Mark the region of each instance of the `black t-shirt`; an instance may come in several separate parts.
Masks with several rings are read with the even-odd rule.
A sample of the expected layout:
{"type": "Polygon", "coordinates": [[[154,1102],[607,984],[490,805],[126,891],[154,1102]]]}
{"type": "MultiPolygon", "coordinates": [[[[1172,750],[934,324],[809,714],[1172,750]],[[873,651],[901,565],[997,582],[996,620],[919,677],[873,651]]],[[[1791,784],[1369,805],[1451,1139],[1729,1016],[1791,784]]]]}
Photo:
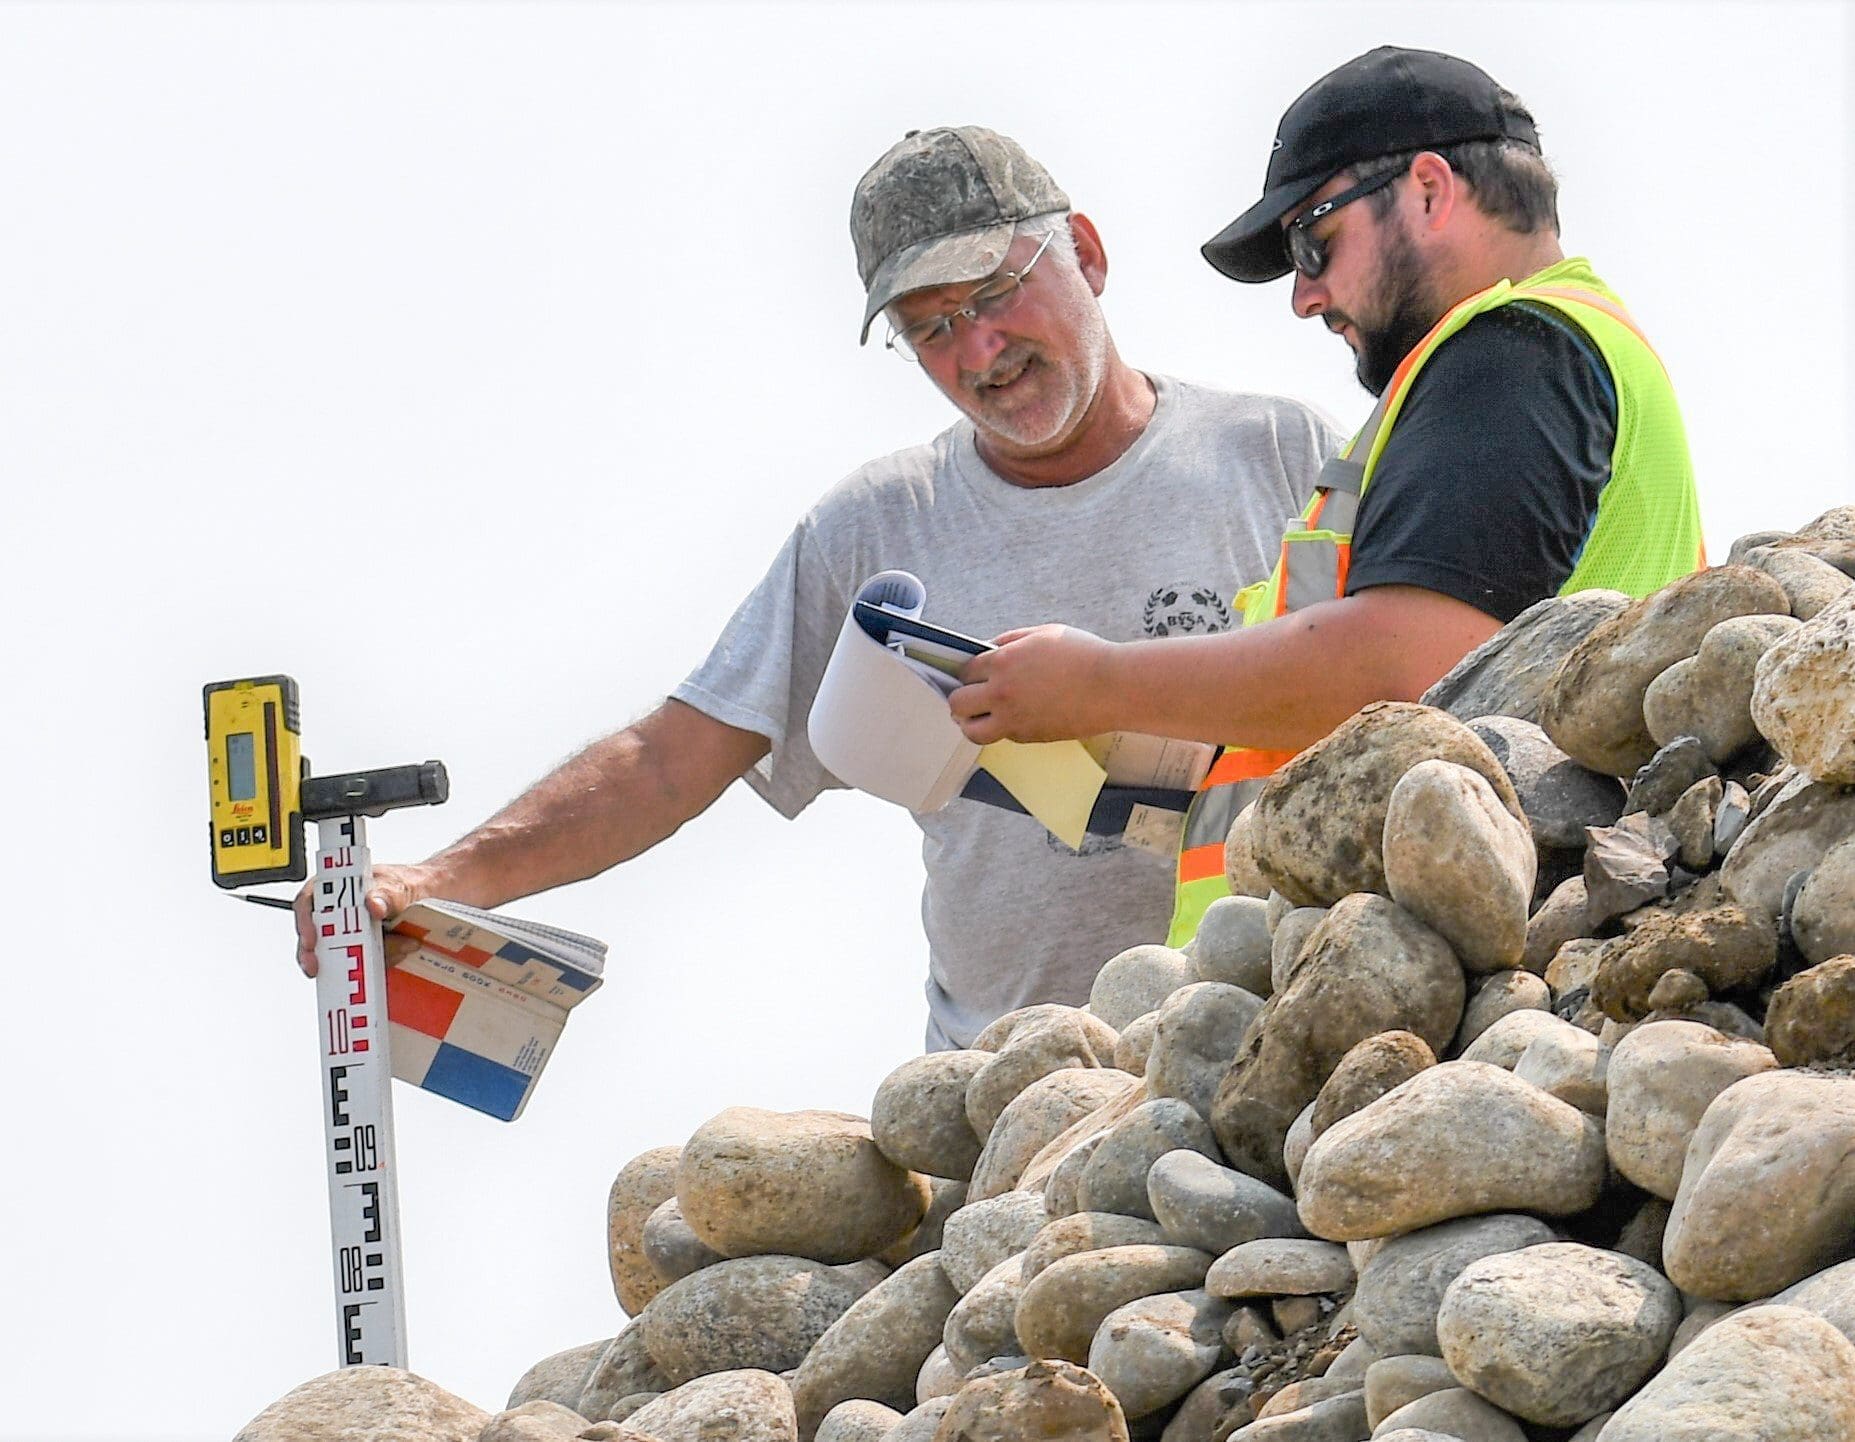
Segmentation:
{"type": "Polygon", "coordinates": [[[1612,380],[1593,343],[1560,314],[1526,302],[1513,302],[1475,318],[1444,343],[1420,370],[1391,433],[1356,517],[1347,594],[1386,584],[1411,584],[1455,597],[1505,623],[1538,600],[1556,593],[1572,571],[1593,524],[1600,494],[1609,477],[1618,409],[1612,380]]]}

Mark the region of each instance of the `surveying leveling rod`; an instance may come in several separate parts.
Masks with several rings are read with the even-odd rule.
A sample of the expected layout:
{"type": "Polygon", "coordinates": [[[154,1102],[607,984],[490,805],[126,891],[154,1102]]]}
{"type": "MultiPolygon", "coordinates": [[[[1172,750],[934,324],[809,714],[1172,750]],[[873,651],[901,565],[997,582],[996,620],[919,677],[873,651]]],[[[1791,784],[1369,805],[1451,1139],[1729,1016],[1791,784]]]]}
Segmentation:
{"type": "Polygon", "coordinates": [[[207,733],[213,801],[214,881],[227,889],[260,881],[304,879],[301,825],[314,820],[318,828],[313,896],[324,1125],[340,1365],[406,1365],[407,1353],[392,1107],[385,958],[381,923],[365,907],[372,876],[363,819],[400,807],[443,802],[449,782],[441,762],[325,777],[310,777],[297,754],[297,699],[294,681],[278,676],[206,686],[207,733]]]}
{"type": "Polygon", "coordinates": [[[365,907],[372,876],[363,818],[399,806],[443,801],[448,787],[441,764],[304,780],[303,817],[317,822],[318,839],[313,900],[326,1150],[340,1364],[406,1366],[407,1352],[388,1037],[385,958],[381,923],[365,907]]]}

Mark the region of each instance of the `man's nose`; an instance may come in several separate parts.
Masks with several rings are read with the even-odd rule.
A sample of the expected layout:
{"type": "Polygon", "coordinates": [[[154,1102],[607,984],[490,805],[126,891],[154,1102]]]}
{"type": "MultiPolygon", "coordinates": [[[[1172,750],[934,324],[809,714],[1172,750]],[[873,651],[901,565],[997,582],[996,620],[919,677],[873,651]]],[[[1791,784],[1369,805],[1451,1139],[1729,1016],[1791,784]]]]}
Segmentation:
{"type": "Polygon", "coordinates": [[[1319,315],[1327,308],[1329,297],[1324,287],[1318,279],[1310,278],[1297,270],[1293,272],[1292,306],[1298,318],[1307,319],[1319,315]]]}
{"type": "Polygon", "coordinates": [[[1002,332],[981,316],[971,321],[961,318],[954,321],[954,332],[959,364],[962,370],[977,374],[989,369],[1009,343],[1002,332]]]}

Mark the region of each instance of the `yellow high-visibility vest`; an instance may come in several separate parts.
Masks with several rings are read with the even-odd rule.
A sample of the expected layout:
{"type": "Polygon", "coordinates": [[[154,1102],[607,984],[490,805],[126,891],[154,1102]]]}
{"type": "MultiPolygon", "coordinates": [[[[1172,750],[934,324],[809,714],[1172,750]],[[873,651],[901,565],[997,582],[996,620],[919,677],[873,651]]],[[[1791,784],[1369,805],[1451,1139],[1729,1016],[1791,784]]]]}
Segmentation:
{"type": "MultiPolygon", "coordinates": [[[[1705,564],[1698,503],[1683,421],[1665,367],[1616,296],[1580,257],[1559,262],[1516,283],[1500,282],[1454,306],[1401,362],[1363,429],[1323,469],[1313,497],[1285,533],[1272,577],[1240,594],[1245,628],[1345,594],[1355,516],[1413,382],[1436,350],[1473,318],[1504,305],[1523,300],[1549,307],[1566,317],[1593,343],[1608,369],[1617,395],[1617,423],[1608,481],[1600,495],[1595,521],[1561,594],[1604,587],[1640,597],[1705,564]]],[[[1167,944],[1180,947],[1194,935],[1207,907],[1229,891],[1224,872],[1224,841],[1232,821],[1292,753],[1235,747],[1226,749],[1211,768],[1187,817],[1180,848],[1174,913],[1167,944]]]]}

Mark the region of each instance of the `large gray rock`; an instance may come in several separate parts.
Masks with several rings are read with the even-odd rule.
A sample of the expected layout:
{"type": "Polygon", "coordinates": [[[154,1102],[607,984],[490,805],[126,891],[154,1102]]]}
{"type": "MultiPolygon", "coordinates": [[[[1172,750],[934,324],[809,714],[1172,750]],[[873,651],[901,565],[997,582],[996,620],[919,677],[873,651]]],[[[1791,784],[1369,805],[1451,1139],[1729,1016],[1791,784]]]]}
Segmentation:
{"type": "Polygon", "coordinates": [[[1673,1359],[1665,1369],[1618,1409],[1602,1431],[1603,1442],[1841,1442],[1855,1435],[1855,1346],[1826,1322],[1794,1307],[1764,1306],[1743,1310],[1716,1323],[1673,1359]]]}
{"type": "Polygon", "coordinates": [[[1743,556],[1743,562],[1769,575],[1785,589],[1792,617],[1804,621],[1811,620],[1847,594],[1855,581],[1827,561],[1805,550],[1779,544],[1749,548],[1743,556]]]}
{"type": "Polygon", "coordinates": [[[1681,1299],[1673,1286],[1651,1266],[1632,1258],[1571,1242],[1554,1242],[1477,1259],[1460,1272],[1445,1294],[1437,1319],[1438,1338],[1451,1371],[1469,1388],[1506,1411],[1531,1422],[1555,1426],[1578,1425],[1627,1398],[1659,1364],[1682,1317],[1681,1299]]]}
{"type": "Polygon", "coordinates": [[[1538,1036],[1573,1028],[1572,1024],[1549,1010],[1521,1009],[1498,1018],[1464,1049],[1458,1060],[1480,1062],[1512,1071],[1538,1036]]]}
{"type": "Polygon", "coordinates": [[[1480,1258],[1516,1251],[1555,1239],[1551,1227],[1533,1216],[1500,1214],[1458,1219],[1391,1238],[1377,1249],[1361,1270],[1351,1312],[1361,1336],[1382,1356],[1442,1356],[1435,1323],[1447,1288],[1466,1267],[1480,1258]]]}
{"type": "Polygon", "coordinates": [[[1756,666],[1767,649],[1801,624],[1792,616],[1760,615],[1728,618],[1707,631],[1695,656],[1672,664],[1647,687],[1642,709],[1648,730],[1658,745],[1665,746],[1683,736],[1695,738],[1713,763],[1724,764],[1760,739],[1751,711],[1756,666]]]}
{"type": "Polygon", "coordinates": [[[945,1323],[959,1296],[931,1254],[909,1262],[852,1303],[819,1337],[799,1366],[790,1386],[801,1438],[810,1438],[826,1414],[839,1404],[854,1398],[872,1399],[902,1412],[915,1405],[915,1382],[924,1362],[941,1340],[945,1323]]]}
{"type": "Polygon", "coordinates": [[[324,1439],[379,1438],[400,1442],[474,1442],[492,1415],[419,1376],[391,1366],[350,1367],[321,1375],[291,1390],[242,1427],[233,1442],[320,1442],[324,1439]]]}
{"type": "Polygon", "coordinates": [[[1855,1168],[1846,1163],[1855,1152],[1855,1076],[1784,1071],[1754,1074],[1724,1090],[1709,1106],[1690,1144],[1665,1235],[1664,1258],[1669,1279],[1687,1292],[1724,1301],[1763,1298],[1855,1252],[1855,1168]]]}
{"type": "Polygon", "coordinates": [[[940,1425],[955,1398],[950,1394],[924,1402],[906,1414],[884,1438],[884,1442],[932,1442],[938,1435],[940,1425]]]}
{"type": "Polygon", "coordinates": [[[1147,1173],[1155,1162],[1170,1152],[1184,1148],[1215,1158],[1218,1148],[1209,1126],[1193,1107],[1175,1098],[1162,1097],[1141,1105],[1110,1131],[1092,1151],[1079,1183],[1076,1197],[1081,1211],[1112,1212],[1151,1218],[1152,1210],[1147,1187],[1147,1173]]]}
{"type": "Polygon", "coordinates": [[[1176,990],[1159,1009],[1145,1073],[1149,1091],[1157,1098],[1178,1098],[1203,1117],[1210,1115],[1217,1091],[1244,1034],[1264,1004],[1262,998],[1237,986],[1215,982],[1199,982],[1176,990]]]}
{"type": "Polygon", "coordinates": [[[1460,1055],[1493,1025],[1504,1017],[1518,1011],[1550,1011],[1552,1004],[1552,990],[1542,977],[1526,970],[1509,970],[1490,974],[1482,979],[1469,997],[1461,1024],[1451,1046],[1452,1053],[1460,1055]]]}
{"type": "Polygon", "coordinates": [[[1425,1394],[1386,1417],[1372,1435],[1374,1439],[1397,1437],[1440,1440],[1473,1438],[1475,1442],[1527,1442],[1526,1432],[1511,1415],[1464,1387],[1449,1387],[1425,1394]]]}
{"type": "Polygon", "coordinates": [[[1714,1097],[1745,1077],[1776,1069],[1778,1063],[1766,1046],[1725,1036],[1711,1027],[1682,1020],[1649,1021],[1631,1030],[1613,1049],[1607,1070],[1606,1144],[1611,1162],[1624,1177],[1658,1197],[1672,1201],[1677,1193],[1690,1140],[1714,1097]]]}
{"type": "Polygon", "coordinates": [[[1480,1212],[1521,1211],[1570,1216],[1596,1203],[1607,1171],[1602,1124],[1499,1067],[1471,1061],[1453,1061],[1429,1068],[1321,1135],[1308,1151],[1298,1182],[1298,1205],[1303,1222],[1314,1235],[1344,1242],[1381,1237],[1480,1212]]]}
{"type": "Polygon", "coordinates": [[[1147,1174],[1147,1187],[1152,1213],[1172,1242],[1219,1255],[1242,1243],[1262,1237],[1294,1237],[1303,1233],[1293,1199],[1245,1173],[1223,1166],[1195,1150],[1179,1149],[1159,1157],[1147,1174]]]}
{"type": "Polygon", "coordinates": [[[1527,821],[1507,811],[1491,785],[1477,773],[1452,761],[1419,761],[1397,783],[1390,796],[1382,840],[1383,864],[1391,898],[1442,936],[1468,970],[1482,973],[1512,968],[1521,960],[1538,859],[1527,821]]]}
{"type": "Polygon", "coordinates": [[[1376,1359],[1369,1364],[1364,1374],[1368,1421],[1374,1429],[1379,1429],[1394,1412],[1426,1395],[1460,1387],[1458,1381],[1440,1356],[1401,1354],[1376,1359]]]}
{"type": "Polygon", "coordinates": [[[1135,1245],[1166,1246],[1175,1245],[1159,1225],[1146,1219],[1111,1213],[1093,1213],[1079,1212],[1055,1219],[1039,1232],[1025,1252],[1022,1269],[1025,1282],[1033,1280],[1039,1273],[1063,1258],[1087,1252],[1135,1245]]]}
{"type": "Polygon", "coordinates": [[[1143,1014],[1158,1009],[1172,993],[1198,979],[1193,962],[1184,952],[1158,944],[1143,944],[1126,949],[1108,960],[1097,974],[1090,990],[1089,1011],[1116,1031],[1143,1014]]]}
{"type": "Polygon", "coordinates": [[[1234,895],[1217,899],[1207,908],[1190,948],[1199,980],[1226,983],[1263,997],[1272,989],[1271,976],[1272,939],[1267,923],[1267,901],[1252,895],[1234,895]]]}
{"type": "Polygon", "coordinates": [[[982,1139],[974,1133],[966,1112],[965,1095],[974,1076],[994,1059],[993,1054],[976,1050],[931,1052],[908,1060],[891,1072],[879,1087],[872,1104],[871,1133],[878,1148],[896,1165],[931,1176],[968,1180],[981,1151],[982,1139]]]}
{"type": "Polygon", "coordinates": [[[1211,1120],[1226,1159],[1241,1170],[1277,1186],[1287,1181],[1282,1152],[1288,1128],[1355,1043],[1387,1029],[1412,1031],[1440,1053],[1460,1023],[1466,992],[1462,971],[1448,945],[1435,932],[1383,897],[1361,893],[1338,902],[1315,930],[1287,984],[1263,1006],[1219,1088],[1211,1120]]]}
{"type": "Polygon", "coordinates": [[[1035,1081],[1059,1070],[1110,1067],[1118,1038],[1114,1029],[1082,1009],[1054,1004],[1042,1004],[1013,1011],[992,1022],[974,1042],[974,1049],[995,1054],[969,1081],[966,1097],[968,1119],[977,1137],[987,1139],[1007,1105],[1035,1081]]]}
{"type": "Polygon", "coordinates": [[[716,1372],[747,1369],[781,1373],[798,1367],[814,1344],[867,1289],[835,1268],[792,1256],[756,1256],[722,1262],[676,1282],[659,1294],[638,1321],[649,1355],[673,1385],[716,1372]]]}
{"type": "Polygon", "coordinates": [[[677,1199],[673,1196],[659,1206],[646,1222],[642,1237],[642,1250],[653,1269],[666,1285],[725,1258],[701,1241],[683,1218],[677,1199]]]}
{"type": "Polygon", "coordinates": [[[1226,1434],[1224,1442],[1355,1442],[1365,1435],[1365,1407],[1363,1386],[1356,1390],[1325,1398],[1298,1409],[1261,1418],[1226,1434]]]}
{"type": "Polygon", "coordinates": [[[1231,1312],[1230,1304],[1200,1289],[1143,1297],[1115,1309],[1102,1320],[1089,1347],[1088,1368],[1118,1400],[1128,1420],[1143,1418],[1183,1398],[1212,1372],[1223,1353],[1222,1330],[1231,1312]]]}
{"type": "Polygon", "coordinates": [[[1075,1254],[1053,1262],[1026,1282],[1016,1310],[1015,1330],[1028,1355],[1039,1358],[1059,1358],[1085,1366],[1091,1341],[1102,1320],[1114,1309],[1141,1297],[1200,1287],[1212,1260],[1208,1254],[1187,1248],[1133,1245],[1075,1254]]]}
{"type": "Polygon", "coordinates": [[[1381,846],[1392,791],[1403,775],[1422,760],[1441,759],[1465,765],[1490,783],[1503,806],[1524,822],[1517,795],[1498,761],[1478,736],[1445,712],[1409,703],[1384,702],[1368,705],[1273,774],[1254,804],[1256,861],[1277,892],[1299,905],[1329,905],[1354,892],[1387,893],[1381,846]]]}
{"type": "Polygon", "coordinates": [[[634,1318],[667,1283],[652,1268],[642,1249],[642,1233],[651,1214],[666,1200],[675,1195],[675,1178],[681,1147],[659,1147],[640,1154],[621,1168],[609,1191],[607,1213],[608,1260],[615,1292],[624,1311],[634,1318]]]}
{"type": "Polygon", "coordinates": [[[1017,1186],[1032,1161],[1058,1136],[1131,1088],[1139,1088],[1138,1079],[1112,1068],[1079,1067],[1063,1069],[1040,1077],[1012,1099],[994,1125],[974,1170],[968,1193],[968,1204],[994,1197],[1017,1186]]]}
{"type": "Polygon", "coordinates": [[[1855,788],[1833,787],[1799,775],[1788,781],[1750,821],[1732,846],[1719,873],[1722,887],[1730,897],[1775,922],[1781,913],[1787,882],[1799,871],[1809,871],[1832,848],[1855,835],[1855,788]]]}
{"type": "Polygon", "coordinates": [[[827,1414],[815,1433],[816,1442],[881,1442],[902,1419],[903,1413],[877,1402],[864,1399],[854,1399],[840,1404],[827,1414]]]}
{"type": "Polygon", "coordinates": [[[645,1393],[658,1393],[670,1390],[676,1383],[657,1366],[648,1349],[645,1330],[641,1318],[632,1322],[605,1347],[585,1377],[578,1397],[570,1401],[562,1397],[556,1397],[592,1422],[614,1418],[624,1400],[645,1393]]]}
{"type": "Polygon", "coordinates": [[[1770,647],[1758,662],[1751,708],[1756,727],[1787,761],[1816,781],[1842,785],[1855,784],[1855,594],[1849,594],[1770,647]]]}
{"type": "Polygon", "coordinates": [[[1819,964],[1837,956],[1855,953],[1855,836],[1831,848],[1813,868],[1794,900],[1791,916],[1791,931],[1798,948],[1809,961],[1819,964]]]}
{"type": "Polygon", "coordinates": [[[531,1401],[517,1408],[507,1410],[494,1416],[478,1436],[477,1442],[575,1442],[588,1426],[588,1420],[569,1408],[549,1401],[531,1401]]]}
{"type": "Polygon", "coordinates": [[[1775,1295],[1771,1300],[1773,1304],[1797,1307],[1825,1319],[1846,1337],[1855,1343],[1855,1259],[1831,1266],[1796,1283],[1775,1295]]]}
{"type": "Polygon", "coordinates": [[[1357,1277],[1347,1248],[1310,1238],[1264,1238],[1241,1243],[1216,1259],[1206,1277],[1206,1290],[1222,1298],[1309,1296],[1350,1292],[1357,1277]]]}
{"type": "Polygon", "coordinates": [[[626,1425],[637,1433],[664,1442],[796,1442],[798,1431],[790,1392],[783,1380],[765,1370],[739,1369],[702,1376],[650,1402],[626,1418],[626,1425]]]}
{"type": "Polygon", "coordinates": [[[1016,1191],[966,1205],[952,1216],[944,1228],[939,1264],[956,1291],[963,1294],[971,1290],[986,1273],[1007,1257],[1019,1254],[1050,1220],[1039,1194],[1016,1191]]]}
{"type": "Polygon", "coordinates": [[[1223,1420],[1241,1410],[1247,1412],[1248,1400],[1254,1390],[1254,1382],[1246,1368],[1235,1366],[1213,1373],[1190,1392],[1174,1413],[1160,1437],[1160,1442],[1211,1442],[1223,1420]]]}
{"type": "Polygon", "coordinates": [[[1278,921],[1272,933],[1271,974],[1270,994],[1282,992],[1297,966],[1309,940],[1330,910],[1325,907],[1296,907],[1285,911],[1278,921]]]}
{"type": "Polygon", "coordinates": [[[518,1408],[531,1401],[546,1400],[575,1409],[588,1376],[610,1344],[609,1340],[599,1340],[555,1353],[535,1363],[515,1383],[504,1406],[509,1409],[518,1408]]]}
{"type": "Polygon", "coordinates": [[[946,1318],[942,1339],[946,1355],[954,1370],[963,1377],[994,1358],[1020,1356],[1021,1350],[1015,1331],[1015,1311],[1023,1289],[1022,1255],[1015,1255],[1001,1261],[961,1297],[946,1318]]]}
{"type": "Polygon", "coordinates": [[[1625,793],[1616,778],[1586,770],[1558,748],[1535,722],[1494,714],[1469,721],[1469,728],[1487,744],[1513,783],[1537,848],[1582,849],[1585,827],[1613,825],[1621,814],[1625,793]]]}
{"type": "Polygon", "coordinates": [[[1763,573],[1745,566],[1724,566],[1688,575],[1635,602],[1592,630],[1567,656],[1552,680],[1541,708],[1540,723],[1554,743],[1585,767],[1618,777],[1629,776],[1650,759],[1657,748],[1643,718],[1643,699],[1648,686],[1668,667],[1695,654],[1709,629],[1731,616],[1789,612],[1782,586],[1763,573]]]}
{"type": "Polygon", "coordinates": [[[913,1231],[925,1215],[932,1191],[925,1178],[896,1165],[876,1148],[867,1120],[842,1113],[815,1111],[782,1113],[734,1106],[700,1126],[683,1149],[676,1171],[676,1194],[685,1221],[705,1245],[728,1258],[775,1254],[843,1264],[875,1255],[913,1231]]]}
{"type": "Polygon", "coordinates": [[[1596,1036],[1576,1026],[1546,1031],[1534,1039],[1512,1069],[1514,1076],[1602,1121],[1607,1111],[1607,1070],[1611,1049],[1596,1036]]]}
{"type": "Polygon", "coordinates": [[[1535,603],[1463,658],[1422,697],[1423,704],[1444,709],[1461,721],[1497,715],[1537,722],[1547,686],[1563,660],[1593,629],[1631,604],[1626,593],[1606,590],[1587,590],[1563,597],[1550,597],[1535,603]]]}

